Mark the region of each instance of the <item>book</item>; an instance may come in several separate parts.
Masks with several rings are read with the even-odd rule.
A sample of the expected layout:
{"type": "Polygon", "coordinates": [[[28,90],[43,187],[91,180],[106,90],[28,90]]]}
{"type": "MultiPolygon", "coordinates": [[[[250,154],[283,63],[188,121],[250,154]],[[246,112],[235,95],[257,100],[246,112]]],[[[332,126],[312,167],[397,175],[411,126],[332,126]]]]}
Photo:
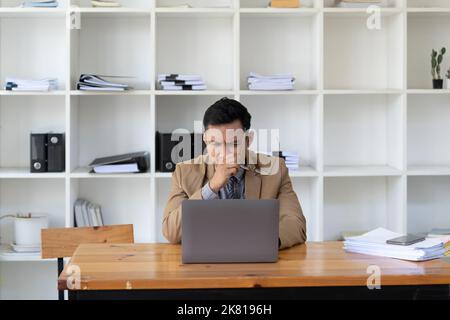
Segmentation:
{"type": "Polygon", "coordinates": [[[77,84],[77,90],[96,91],[122,91],[131,89],[127,84],[118,83],[105,80],[104,78],[110,77],[111,78],[122,78],[117,76],[102,76],[91,74],[81,74],[79,80],[77,84]]]}
{"type": "Polygon", "coordinates": [[[84,199],[77,199],[74,204],[74,219],[76,227],[89,227],[104,226],[103,218],[100,205],[96,204],[84,199]]]}

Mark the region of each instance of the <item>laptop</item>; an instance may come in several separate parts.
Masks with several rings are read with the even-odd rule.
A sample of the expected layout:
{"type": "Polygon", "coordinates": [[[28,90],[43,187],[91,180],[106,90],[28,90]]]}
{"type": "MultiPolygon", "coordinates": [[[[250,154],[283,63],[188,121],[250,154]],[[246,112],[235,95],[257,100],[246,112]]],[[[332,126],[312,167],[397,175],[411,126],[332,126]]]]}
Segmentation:
{"type": "Polygon", "coordinates": [[[278,258],[279,214],[279,200],[184,200],[182,204],[182,263],[243,263],[266,262],[276,262],[278,258]]]}

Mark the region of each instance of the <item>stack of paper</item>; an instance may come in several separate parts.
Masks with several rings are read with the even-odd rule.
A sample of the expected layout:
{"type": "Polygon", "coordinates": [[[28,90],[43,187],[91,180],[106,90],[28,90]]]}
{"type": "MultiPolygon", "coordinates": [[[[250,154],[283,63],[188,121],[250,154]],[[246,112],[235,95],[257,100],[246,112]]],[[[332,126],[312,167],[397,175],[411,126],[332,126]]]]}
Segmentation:
{"type": "Polygon", "coordinates": [[[10,78],[6,78],[5,90],[14,91],[44,91],[57,90],[58,86],[58,80],[55,78],[49,78],[37,80],[29,79],[10,78]]]}
{"type": "Polygon", "coordinates": [[[115,7],[120,7],[121,5],[117,1],[113,0],[92,0],[91,3],[93,7],[108,7],[106,8],[115,7]]]}
{"type": "Polygon", "coordinates": [[[387,257],[405,260],[418,261],[424,261],[443,257],[446,251],[444,247],[444,243],[441,239],[435,238],[428,238],[423,241],[407,246],[386,244],[387,240],[402,236],[403,235],[381,228],[379,228],[359,236],[345,238],[344,245],[344,250],[350,252],[370,255],[387,257]]]}
{"type": "Polygon", "coordinates": [[[176,74],[158,74],[158,80],[159,88],[163,90],[172,90],[176,91],[181,90],[206,90],[207,86],[200,75],[176,74]]]}
{"type": "Polygon", "coordinates": [[[22,5],[22,7],[44,8],[49,8],[58,7],[58,2],[55,0],[26,0],[22,5]]]}
{"type": "Polygon", "coordinates": [[[102,77],[109,77],[116,78],[116,76],[105,76],[99,77],[101,76],[90,74],[82,74],[77,85],[77,90],[92,91],[123,91],[131,89],[128,85],[106,81],[102,77]]]}
{"type": "Polygon", "coordinates": [[[347,8],[366,8],[372,5],[375,5],[381,7],[387,7],[388,5],[387,0],[342,0],[338,2],[336,6],[338,7],[347,8]]]}
{"type": "Polygon", "coordinates": [[[82,199],[75,200],[74,209],[74,217],[75,223],[77,227],[87,227],[89,226],[94,227],[99,226],[103,226],[103,219],[100,205],[92,203],[86,200],[82,199]]]}
{"type": "Polygon", "coordinates": [[[251,72],[248,78],[247,77],[249,90],[293,90],[294,88],[295,78],[290,74],[263,75],[258,74],[253,72],[251,72]]]}

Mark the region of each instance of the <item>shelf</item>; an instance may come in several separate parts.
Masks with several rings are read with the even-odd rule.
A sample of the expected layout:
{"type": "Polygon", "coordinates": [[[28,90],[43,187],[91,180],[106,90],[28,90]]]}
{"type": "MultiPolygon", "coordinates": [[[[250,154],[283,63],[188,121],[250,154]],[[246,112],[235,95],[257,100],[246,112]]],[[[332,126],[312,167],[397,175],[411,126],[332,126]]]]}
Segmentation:
{"type": "Polygon", "coordinates": [[[128,8],[124,7],[114,8],[97,8],[91,7],[93,8],[83,7],[71,7],[69,11],[92,17],[137,17],[141,16],[142,17],[146,17],[146,16],[150,17],[151,13],[151,9],[135,8],[128,8]]]}
{"type": "Polygon", "coordinates": [[[450,176],[450,165],[446,166],[441,166],[437,165],[433,166],[429,165],[430,166],[422,165],[423,166],[416,165],[412,165],[408,167],[408,176],[450,176]]]}
{"type": "Polygon", "coordinates": [[[272,91],[252,90],[240,90],[239,93],[241,95],[253,96],[266,95],[274,95],[272,96],[285,95],[287,96],[292,95],[318,95],[320,91],[316,90],[296,90],[276,91],[272,91]]]}
{"type": "Polygon", "coordinates": [[[324,240],[341,240],[341,232],[369,231],[379,227],[383,227],[397,232],[402,226],[402,219],[404,212],[404,206],[402,197],[402,193],[405,187],[405,183],[401,177],[390,177],[377,176],[373,177],[337,177],[324,179],[324,205],[323,220],[324,240]]]}
{"type": "Polygon", "coordinates": [[[52,17],[60,18],[64,18],[66,14],[66,9],[62,8],[10,8],[0,7],[0,18],[54,18],[52,17]]]}
{"type": "Polygon", "coordinates": [[[325,166],[323,175],[326,177],[365,177],[388,176],[402,176],[402,171],[398,169],[388,166],[325,166]]]}
{"type": "Polygon", "coordinates": [[[251,71],[262,75],[283,74],[291,74],[295,78],[294,91],[313,91],[318,88],[319,76],[319,35],[320,29],[319,18],[315,16],[296,17],[280,15],[271,15],[267,17],[258,15],[241,15],[240,24],[240,90],[248,90],[248,77],[251,71]],[[257,34],[253,30],[258,30],[257,34]]]}
{"type": "MultiPolygon", "coordinates": [[[[348,166],[352,168],[360,166],[377,167],[382,166],[383,170],[379,174],[384,175],[394,174],[384,166],[389,166],[397,168],[403,168],[403,152],[402,148],[403,138],[403,114],[402,107],[404,98],[400,95],[388,95],[373,94],[369,95],[328,95],[324,97],[324,166],[348,166]]],[[[357,169],[355,174],[361,174],[365,171],[359,172],[357,169]]],[[[378,170],[374,170],[372,174],[377,174],[378,170]]]]}
{"type": "Polygon", "coordinates": [[[318,9],[312,8],[240,8],[239,12],[240,12],[241,16],[251,16],[255,15],[265,17],[271,17],[279,15],[286,16],[291,16],[295,17],[302,16],[312,16],[318,13],[318,9]]]}
{"type": "Polygon", "coordinates": [[[178,91],[162,90],[156,90],[155,93],[158,96],[207,96],[211,95],[218,96],[232,96],[234,95],[234,91],[228,90],[197,90],[199,91],[191,90],[182,90],[178,91]]]}
{"type": "Polygon", "coordinates": [[[309,166],[301,166],[297,169],[293,170],[289,170],[289,175],[291,178],[304,177],[317,177],[318,175],[318,171],[313,168],[309,166]]]}
{"type": "Polygon", "coordinates": [[[441,89],[443,90],[435,89],[410,89],[406,91],[408,92],[406,93],[413,95],[445,95],[450,94],[450,90],[448,89],[441,89]]]}
{"type": "MultiPolygon", "coordinates": [[[[402,77],[403,73],[403,58],[405,50],[402,45],[404,34],[404,20],[401,15],[391,15],[383,19],[379,29],[374,30],[367,27],[367,14],[351,14],[347,17],[337,8],[330,8],[331,13],[324,16],[324,89],[359,90],[365,90],[369,88],[373,90],[397,90],[403,87],[402,77]]],[[[385,9],[389,11],[397,12],[397,9],[385,9]]]]}
{"type": "Polygon", "coordinates": [[[408,206],[407,223],[407,233],[422,233],[431,231],[434,228],[450,228],[449,210],[450,202],[448,195],[450,191],[450,176],[419,176],[415,177],[408,177],[407,190],[408,188],[407,202],[408,206]]]}
{"type": "Polygon", "coordinates": [[[344,90],[335,89],[333,90],[324,90],[324,94],[327,95],[385,95],[390,94],[388,95],[402,94],[404,90],[396,89],[366,89],[348,90],[342,89],[344,90]]]}
{"type": "Polygon", "coordinates": [[[71,178],[82,179],[89,178],[94,179],[115,178],[150,178],[151,174],[147,172],[148,173],[126,173],[106,174],[102,174],[90,173],[91,168],[85,167],[79,167],[72,171],[70,175],[71,178]]]}
{"type": "Polygon", "coordinates": [[[0,96],[65,96],[66,92],[61,90],[53,91],[38,92],[36,91],[18,91],[0,90],[0,96]]]}
{"type": "Polygon", "coordinates": [[[234,69],[234,52],[233,25],[235,20],[231,17],[222,16],[216,17],[202,14],[198,17],[185,16],[179,17],[163,14],[156,17],[156,75],[177,73],[182,74],[193,74],[200,75],[207,86],[208,90],[215,91],[229,91],[234,89],[233,73],[234,69]],[[182,25],[182,32],[179,31],[182,25]]]}
{"type": "Polygon", "coordinates": [[[64,172],[60,173],[52,173],[48,172],[38,173],[31,173],[29,168],[0,168],[0,179],[63,179],[67,176],[64,172]]]}
{"type": "MultiPolygon", "coordinates": [[[[324,8],[323,11],[326,15],[338,17],[368,17],[368,15],[373,14],[373,11],[368,12],[366,8],[324,8]]],[[[380,8],[380,12],[382,17],[386,17],[398,14],[402,12],[402,10],[398,8],[380,8]]]]}
{"type": "Polygon", "coordinates": [[[232,17],[235,13],[235,9],[225,8],[156,8],[155,10],[157,17],[232,17]]]}
{"type": "Polygon", "coordinates": [[[446,166],[450,165],[450,151],[449,147],[450,127],[450,117],[449,98],[445,95],[412,95],[408,97],[407,120],[407,157],[408,167],[420,166],[421,167],[425,166],[430,168],[446,166]]]}
{"type": "Polygon", "coordinates": [[[118,92],[106,91],[89,91],[75,90],[71,90],[70,93],[71,96],[149,96],[153,93],[152,92],[151,90],[130,90],[118,92]]]}
{"type": "Polygon", "coordinates": [[[14,253],[9,246],[3,245],[1,246],[0,247],[0,262],[53,262],[57,260],[55,259],[42,259],[40,253],[35,254],[33,253],[28,254],[24,253],[14,253]]]}
{"type": "MultiPolygon", "coordinates": [[[[435,14],[429,15],[420,14],[418,15],[408,15],[407,24],[407,69],[408,76],[407,81],[408,93],[445,94],[449,93],[450,90],[432,90],[432,83],[430,59],[431,49],[439,50],[443,47],[450,48],[450,40],[448,36],[450,30],[450,18],[448,15],[444,16],[435,14]]],[[[449,66],[445,55],[441,68],[441,76],[444,78],[449,66]]],[[[444,89],[447,81],[444,79],[444,89]]]]}

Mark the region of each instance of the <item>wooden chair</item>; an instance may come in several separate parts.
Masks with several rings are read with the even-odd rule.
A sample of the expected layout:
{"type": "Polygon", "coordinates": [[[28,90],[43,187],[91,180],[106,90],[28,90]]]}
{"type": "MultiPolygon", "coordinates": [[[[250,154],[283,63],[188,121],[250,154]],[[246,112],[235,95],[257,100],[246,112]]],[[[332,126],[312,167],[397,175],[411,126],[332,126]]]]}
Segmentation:
{"type": "MultiPolygon", "coordinates": [[[[63,258],[72,256],[77,247],[81,244],[98,243],[134,243],[134,238],[133,225],[112,225],[114,226],[92,227],[68,228],[60,228],[42,229],[41,234],[41,254],[43,259],[51,259],[56,258],[58,263],[58,277],[62,273],[64,266],[64,262],[63,258]]],[[[60,300],[64,300],[64,290],[59,290],[58,295],[60,300]]]]}

